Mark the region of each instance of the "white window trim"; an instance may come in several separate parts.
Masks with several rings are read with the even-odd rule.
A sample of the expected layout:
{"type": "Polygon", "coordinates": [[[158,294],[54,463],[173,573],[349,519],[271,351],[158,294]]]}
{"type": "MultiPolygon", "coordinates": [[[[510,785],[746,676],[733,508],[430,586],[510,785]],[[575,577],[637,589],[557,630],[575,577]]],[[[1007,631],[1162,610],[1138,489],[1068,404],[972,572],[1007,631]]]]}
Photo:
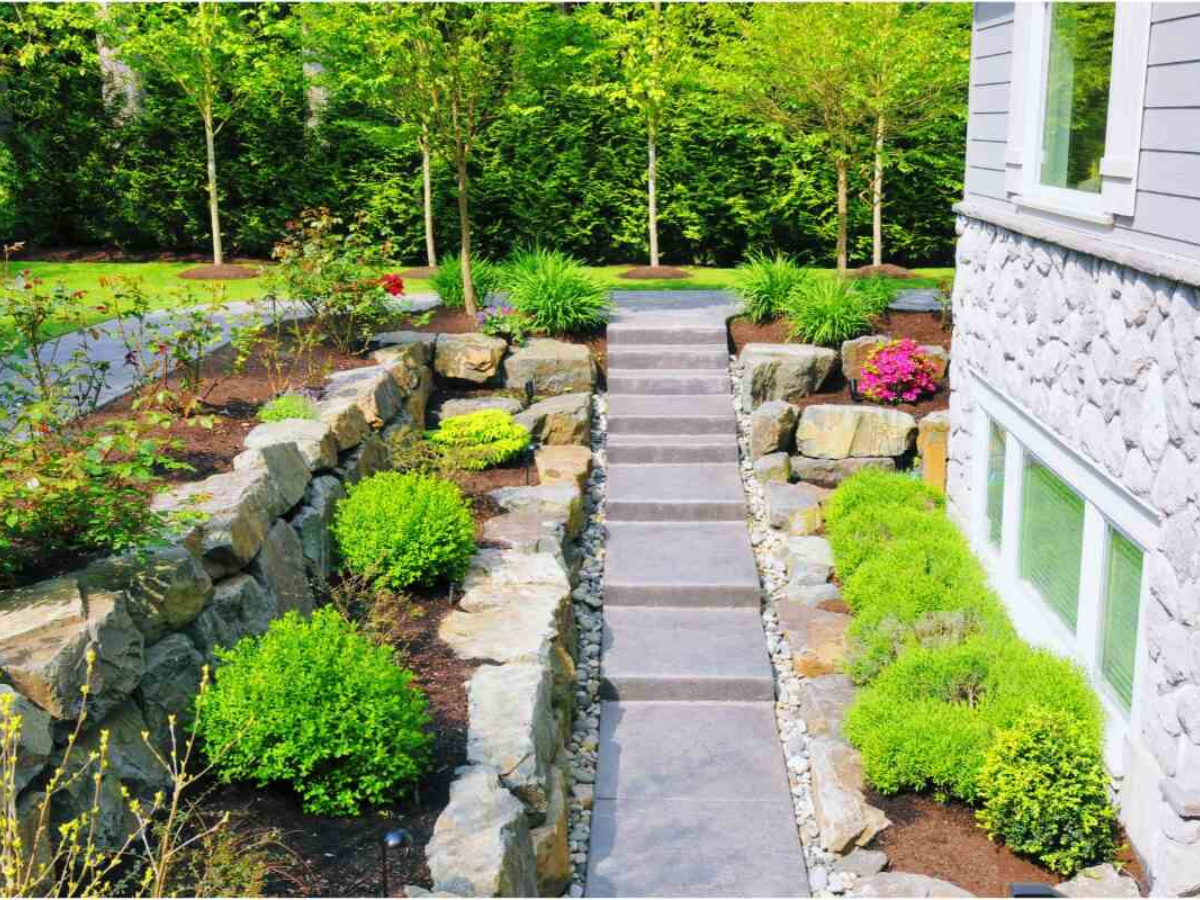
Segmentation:
{"type": "Polygon", "coordinates": [[[1006,160],[1006,191],[1016,206],[1110,227],[1114,216],[1132,216],[1135,208],[1151,18],[1150,2],[1117,2],[1115,15],[1113,59],[1104,156],[1100,164],[1102,187],[1100,194],[1045,186],[1039,183],[1046,83],[1050,2],[1017,3],[1014,14],[1014,40],[1006,160]]]}
{"type": "Polygon", "coordinates": [[[1153,548],[1157,546],[1159,521],[1155,511],[1114,482],[1038,423],[1033,416],[972,372],[972,393],[974,398],[969,535],[977,555],[983,561],[1019,633],[1029,641],[1080,663],[1096,689],[1106,718],[1105,758],[1114,774],[1123,773],[1126,741],[1140,735],[1143,712],[1140,701],[1145,665],[1145,611],[1149,604],[1148,575],[1153,548]],[[1077,625],[1074,634],[1031,585],[1020,578],[1018,559],[1025,460],[1031,455],[1050,468],[1085,500],[1085,518],[1077,625]],[[1106,574],[1111,528],[1119,531],[1144,551],[1144,559],[1131,707],[1126,708],[1107,682],[1100,667],[1101,635],[1106,589],[1106,574]],[[1006,434],[1005,475],[1001,544],[999,551],[988,539],[987,488],[989,429],[994,421],[1006,434]]]}

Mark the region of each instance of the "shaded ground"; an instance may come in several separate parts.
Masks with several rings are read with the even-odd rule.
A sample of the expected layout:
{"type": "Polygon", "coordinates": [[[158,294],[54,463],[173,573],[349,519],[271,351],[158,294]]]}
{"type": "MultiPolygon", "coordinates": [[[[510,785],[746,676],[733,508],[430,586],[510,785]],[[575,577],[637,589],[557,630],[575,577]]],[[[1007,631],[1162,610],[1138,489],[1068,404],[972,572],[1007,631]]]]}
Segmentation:
{"type": "Polygon", "coordinates": [[[205,265],[190,268],[178,273],[178,277],[185,279],[200,280],[240,280],[257,278],[263,273],[258,269],[244,266],[229,264],[205,265]]]}

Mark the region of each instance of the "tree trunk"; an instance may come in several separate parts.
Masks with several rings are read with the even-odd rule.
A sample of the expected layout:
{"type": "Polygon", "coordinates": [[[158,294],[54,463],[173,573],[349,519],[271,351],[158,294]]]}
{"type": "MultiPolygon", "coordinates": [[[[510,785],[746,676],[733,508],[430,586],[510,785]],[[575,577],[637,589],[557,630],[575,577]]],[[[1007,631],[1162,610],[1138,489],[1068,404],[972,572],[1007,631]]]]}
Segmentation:
{"type": "Polygon", "coordinates": [[[223,253],[220,227],[216,156],[215,152],[213,123],[211,117],[206,117],[204,123],[206,144],[210,223],[212,235],[213,261],[214,265],[223,265],[223,253]]]}
{"type": "Polygon", "coordinates": [[[425,236],[427,255],[427,265],[433,268],[437,265],[432,202],[431,161],[430,141],[427,133],[423,133],[419,141],[422,154],[423,192],[425,236]]]}
{"type": "Polygon", "coordinates": [[[657,226],[657,151],[654,133],[650,131],[648,137],[648,218],[650,253],[650,266],[655,267],[659,266],[659,256],[657,226]]]}
{"type": "Polygon", "coordinates": [[[477,308],[475,290],[472,278],[470,258],[470,222],[467,197],[468,177],[465,154],[460,150],[457,155],[458,183],[458,203],[461,239],[460,246],[460,258],[463,283],[465,312],[472,317],[476,316],[477,308]]]}
{"type": "Polygon", "coordinates": [[[845,273],[847,266],[848,199],[848,186],[847,161],[843,156],[839,155],[836,162],[837,180],[837,230],[836,265],[839,273],[845,273]]]}
{"type": "Polygon", "coordinates": [[[873,237],[873,249],[872,260],[874,266],[882,265],[883,259],[882,214],[884,168],[883,156],[885,129],[885,117],[881,114],[877,120],[874,151],[874,167],[872,183],[873,237]]]}

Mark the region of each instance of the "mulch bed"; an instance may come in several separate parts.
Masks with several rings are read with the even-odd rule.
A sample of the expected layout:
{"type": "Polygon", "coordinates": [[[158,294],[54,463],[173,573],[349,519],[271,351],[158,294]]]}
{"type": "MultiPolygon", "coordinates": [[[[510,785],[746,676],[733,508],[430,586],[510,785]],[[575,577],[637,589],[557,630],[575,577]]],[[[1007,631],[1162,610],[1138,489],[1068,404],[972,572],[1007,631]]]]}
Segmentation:
{"type": "MultiPolygon", "coordinates": [[[[37,262],[159,262],[178,263],[183,262],[204,263],[212,259],[212,252],[144,251],[129,250],[116,247],[93,247],[89,248],[70,247],[66,248],[27,248],[13,255],[13,258],[37,262]]],[[[261,266],[271,265],[271,261],[256,258],[235,256],[226,258],[231,262],[261,266]]]]}
{"type": "Polygon", "coordinates": [[[879,276],[903,279],[911,279],[920,277],[917,273],[905,267],[893,264],[884,263],[879,265],[867,265],[847,270],[847,275],[853,277],[866,277],[879,276]]]}
{"type": "Polygon", "coordinates": [[[620,273],[618,277],[625,279],[637,280],[684,279],[693,277],[692,273],[680,268],[668,266],[635,266],[620,273]]]}
{"type": "Polygon", "coordinates": [[[178,273],[178,278],[197,280],[236,280],[257,278],[261,273],[259,270],[231,264],[222,264],[220,265],[207,265],[191,268],[178,273]]]}
{"type": "Polygon", "coordinates": [[[435,266],[417,266],[403,270],[399,273],[402,278],[427,280],[437,273],[439,267],[435,266]]]}

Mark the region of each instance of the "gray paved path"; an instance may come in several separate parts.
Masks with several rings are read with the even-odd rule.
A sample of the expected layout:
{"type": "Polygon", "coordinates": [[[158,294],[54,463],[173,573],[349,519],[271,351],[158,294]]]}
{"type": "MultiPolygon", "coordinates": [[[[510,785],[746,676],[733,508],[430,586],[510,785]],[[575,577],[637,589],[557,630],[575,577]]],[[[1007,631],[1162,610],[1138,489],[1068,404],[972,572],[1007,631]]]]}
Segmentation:
{"type": "Polygon", "coordinates": [[[601,730],[587,885],[588,896],[808,896],[809,889],[773,707],[774,685],[760,618],[760,588],[748,532],[738,466],[735,421],[727,373],[726,317],[733,312],[729,296],[721,292],[615,292],[618,312],[609,328],[609,480],[601,730]]]}

